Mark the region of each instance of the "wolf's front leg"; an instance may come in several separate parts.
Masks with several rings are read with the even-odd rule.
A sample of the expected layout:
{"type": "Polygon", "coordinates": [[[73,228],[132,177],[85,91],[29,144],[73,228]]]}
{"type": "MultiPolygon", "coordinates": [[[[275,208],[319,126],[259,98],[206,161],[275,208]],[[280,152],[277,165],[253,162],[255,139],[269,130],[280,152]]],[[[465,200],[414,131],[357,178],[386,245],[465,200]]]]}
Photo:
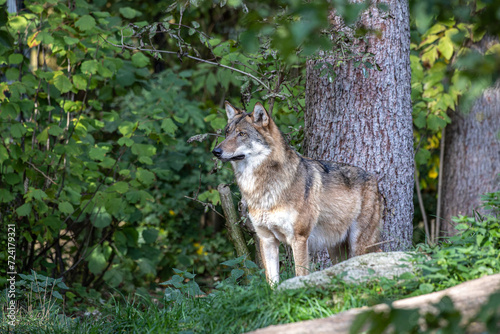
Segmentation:
{"type": "Polygon", "coordinates": [[[265,268],[265,272],[267,280],[271,285],[277,285],[279,282],[279,241],[272,235],[267,236],[259,236],[260,240],[260,245],[261,255],[263,259],[263,263],[265,268]]]}
{"type": "Polygon", "coordinates": [[[308,238],[305,236],[300,235],[296,235],[292,243],[292,247],[293,255],[295,263],[295,268],[296,276],[303,276],[309,274],[309,255],[307,242],[308,238]]]}

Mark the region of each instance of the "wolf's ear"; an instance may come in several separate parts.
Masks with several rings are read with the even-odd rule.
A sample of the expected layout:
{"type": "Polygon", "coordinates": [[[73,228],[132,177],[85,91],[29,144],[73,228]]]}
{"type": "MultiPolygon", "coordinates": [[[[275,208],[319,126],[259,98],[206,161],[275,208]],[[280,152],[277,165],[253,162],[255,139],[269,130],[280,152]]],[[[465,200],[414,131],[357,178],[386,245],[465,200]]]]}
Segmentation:
{"type": "Polygon", "coordinates": [[[227,114],[228,120],[229,121],[233,119],[237,114],[241,113],[241,111],[240,111],[234,107],[227,101],[225,101],[225,109],[227,114]]]}
{"type": "Polygon", "coordinates": [[[263,105],[259,102],[257,102],[254,107],[253,114],[253,122],[256,123],[261,123],[263,127],[264,126],[268,126],[269,122],[269,118],[268,114],[263,105]]]}

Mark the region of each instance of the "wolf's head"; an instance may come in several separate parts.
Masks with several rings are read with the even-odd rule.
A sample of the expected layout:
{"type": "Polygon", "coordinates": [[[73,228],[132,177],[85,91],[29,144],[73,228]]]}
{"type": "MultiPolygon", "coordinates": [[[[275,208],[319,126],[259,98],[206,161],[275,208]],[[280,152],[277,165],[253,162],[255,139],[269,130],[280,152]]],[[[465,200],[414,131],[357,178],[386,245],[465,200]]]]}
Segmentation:
{"type": "Polygon", "coordinates": [[[252,160],[252,163],[261,161],[271,153],[271,146],[273,141],[271,127],[275,125],[262,104],[257,102],[252,113],[246,113],[234,107],[226,100],[225,107],[228,118],[228,124],[225,129],[225,133],[226,137],[212,152],[216,157],[224,162],[229,161],[252,160]]]}

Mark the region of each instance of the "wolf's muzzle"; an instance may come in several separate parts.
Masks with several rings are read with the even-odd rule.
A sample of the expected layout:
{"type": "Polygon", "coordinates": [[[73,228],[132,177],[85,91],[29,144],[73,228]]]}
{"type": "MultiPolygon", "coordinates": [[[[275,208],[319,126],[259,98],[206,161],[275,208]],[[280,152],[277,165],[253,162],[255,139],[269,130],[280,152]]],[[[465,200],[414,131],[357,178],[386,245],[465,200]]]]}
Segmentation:
{"type": "Polygon", "coordinates": [[[212,152],[216,157],[220,159],[222,155],[223,152],[221,148],[216,147],[212,152]]]}

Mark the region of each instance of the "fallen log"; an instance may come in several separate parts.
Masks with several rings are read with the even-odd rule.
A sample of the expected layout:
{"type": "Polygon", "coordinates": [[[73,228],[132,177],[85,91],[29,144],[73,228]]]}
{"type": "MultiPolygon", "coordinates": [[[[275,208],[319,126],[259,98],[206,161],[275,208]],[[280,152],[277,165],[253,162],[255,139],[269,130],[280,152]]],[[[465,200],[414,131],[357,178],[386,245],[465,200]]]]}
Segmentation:
{"type": "MultiPolygon", "coordinates": [[[[399,300],[392,303],[392,307],[396,309],[419,309],[420,313],[435,312],[433,304],[437,304],[444,296],[448,296],[452,301],[455,309],[459,311],[462,317],[461,324],[466,323],[478,313],[480,309],[488,300],[490,295],[494,293],[500,289],[500,273],[495,275],[487,276],[474,280],[437,292],[415,297],[399,300]]],[[[327,318],[312,320],[289,324],[271,326],[251,332],[257,334],[268,334],[283,333],[292,334],[315,333],[313,334],[326,333],[347,334],[357,316],[361,313],[369,310],[373,310],[377,312],[389,311],[390,307],[386,304],[379,304],[370,308],[366,307],[353,309],[345,311],[327,318]]],[[[485,330],[480,325],[476,330],[472,330],[472,333],[479,333],[485,330]]]]}

